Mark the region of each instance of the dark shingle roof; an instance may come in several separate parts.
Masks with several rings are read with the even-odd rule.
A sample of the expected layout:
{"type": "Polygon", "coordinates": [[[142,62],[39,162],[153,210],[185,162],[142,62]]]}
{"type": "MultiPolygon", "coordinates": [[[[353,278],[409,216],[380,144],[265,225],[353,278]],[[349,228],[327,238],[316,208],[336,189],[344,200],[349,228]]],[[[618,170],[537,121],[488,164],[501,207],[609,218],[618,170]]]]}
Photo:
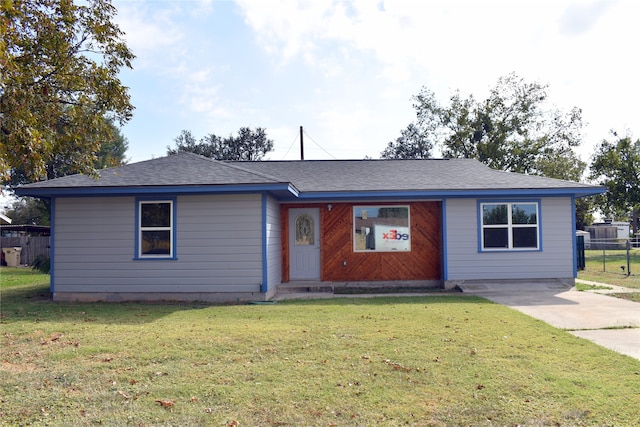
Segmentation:
{"type": "Polygon", "coordinates": [[[526,189],[547,189],[577,187],[594,188],[590,185],[542,177],[498,171],[490,168],[474,159],[430,159],[428,160],[374,160],[292,161],[235,162],[231,163],[250,171],[270,174],[293,183],[300,192],[377,191],[448,190],[526,189]]]}
{"type": "Polygon", "coordinates": [[[475,160],[469,159],[391,160],[321,160],[299,161],[223,162],[188,153],[180,154],[126,165],[101,171],[99,180],[85,175],[74,175],[23,186],[16,192],[23,195],[50,195],[61,194],[68,190],[83,190],[82,194],[103,193],[107,189],[135,188],[141,191],[156,187],[170,188],[177,192],[186,187],[196,187],[204,191],[213,191],[217,188],[233,186],[245,186],[247,190],[260,188],[265,191],[284,191],[290,195],[322,193],[405,193],[435,194],[482,191],[534,190],[567,194],[585,195],[603,192],[602,188],[586,184],[494,170],[475,160]]]}
{"type": "Polygon", "coordinates": [[[212,185],[273,183],[278,182],[276,178],[266,176],[258,172],[252,172],[231,164],[189,153],[181,153],[179,154],[125,165],[120,167],[104,169],[100,172],[97,180],[87,175],[77,174],[24,186],[23,188],[65,188],[80,187],[171,186],[212,185]]]}

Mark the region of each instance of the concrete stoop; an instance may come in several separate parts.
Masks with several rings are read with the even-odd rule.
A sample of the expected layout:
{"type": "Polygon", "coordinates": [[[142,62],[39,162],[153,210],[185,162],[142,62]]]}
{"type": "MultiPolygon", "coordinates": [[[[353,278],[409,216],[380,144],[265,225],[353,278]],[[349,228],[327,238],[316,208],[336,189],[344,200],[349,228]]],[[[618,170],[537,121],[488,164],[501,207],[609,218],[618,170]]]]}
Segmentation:
{"type": "Polygon", "coordinates": [[[458,289],[464,293],[473,294],[496,293],[507,291],[538,292],[561,292],[570,290],[575,285],[574,280],[570,279],[543,279],[541,280],[479,280],[461,281],[453,283],[449,282],[448,285],[458,289]]]}
{"type": "Polygon", "coordinates": [[[441,281],[392,281],[370,282],[312,282],[300,281],[286,283],[279,285],[274,300],[309,298],[328,298],[336,296],[363,295],[416,294],[431,293],[443,290],[441,281]]]}

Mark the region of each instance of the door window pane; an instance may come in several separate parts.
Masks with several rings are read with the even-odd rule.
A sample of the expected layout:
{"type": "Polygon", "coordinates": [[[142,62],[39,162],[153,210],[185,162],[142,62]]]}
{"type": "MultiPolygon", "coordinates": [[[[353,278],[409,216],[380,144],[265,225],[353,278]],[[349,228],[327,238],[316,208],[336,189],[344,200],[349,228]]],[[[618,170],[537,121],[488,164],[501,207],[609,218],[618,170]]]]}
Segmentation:
{"type": "Polygon", "coordinates": [[[302,246],[310,245],[314,245],[314,221],[312,217],[307,214],[302,214],[296,218],[295,227],[295,245],[302,246]]]}

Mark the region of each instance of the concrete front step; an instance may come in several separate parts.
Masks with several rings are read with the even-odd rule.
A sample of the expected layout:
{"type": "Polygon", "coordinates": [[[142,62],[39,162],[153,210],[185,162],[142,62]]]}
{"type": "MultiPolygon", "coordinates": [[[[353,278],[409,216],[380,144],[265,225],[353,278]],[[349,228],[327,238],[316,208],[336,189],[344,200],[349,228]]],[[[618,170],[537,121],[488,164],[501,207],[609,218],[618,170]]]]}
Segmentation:
{"type": "Polygon", "coordinates": [[[440,281],[381,281],[379,282],[292,282],[279,285],[277,290],[276,295],[280,297],[284,295],[301,294],[305,293],[346,295],[353,294],[387,294],[410,293],[425,293],[437,291],[443,289],[440,281]]]}

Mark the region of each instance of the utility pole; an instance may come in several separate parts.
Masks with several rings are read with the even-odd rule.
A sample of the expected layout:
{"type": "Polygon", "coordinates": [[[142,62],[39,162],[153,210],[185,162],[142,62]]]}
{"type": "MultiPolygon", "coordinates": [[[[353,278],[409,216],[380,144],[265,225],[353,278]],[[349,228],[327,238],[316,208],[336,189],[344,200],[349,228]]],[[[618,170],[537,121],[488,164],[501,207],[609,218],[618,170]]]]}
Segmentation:
{"type": "Polygon", "coordinates": [[[304,160],[304,151],[303,132],[303,126],[300,126],[300,154],[301,160],[304,160]]]}

